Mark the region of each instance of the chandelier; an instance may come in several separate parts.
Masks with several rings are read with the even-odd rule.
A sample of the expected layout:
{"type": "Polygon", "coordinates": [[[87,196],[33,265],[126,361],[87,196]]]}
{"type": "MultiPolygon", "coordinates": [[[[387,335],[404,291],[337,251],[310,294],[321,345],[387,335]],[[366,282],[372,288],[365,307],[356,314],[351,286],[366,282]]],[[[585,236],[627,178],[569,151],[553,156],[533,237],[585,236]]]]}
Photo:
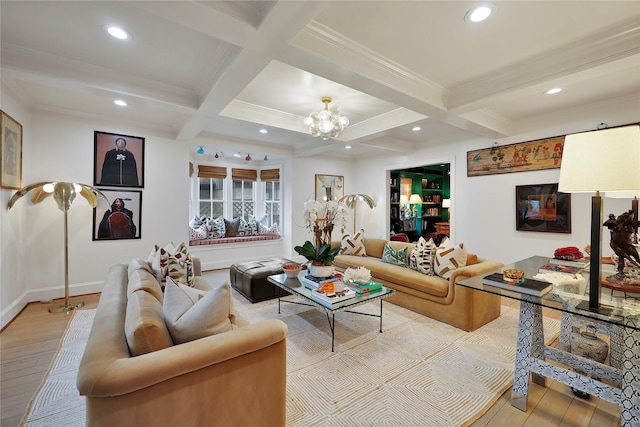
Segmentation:
{"type": "Polygon", "coordinates": [[[322,97],[322,101],[325,105],[323,110],[319,112],[314,112],[304,119],[304,124],[309,127],[309,131],[312,136],[316,137],[318,136],[325,140],[337,137],[340,133],[349,123],[349,119],[344,116],[340,116],[340,107],[333,105],[331,112],[329,109],[329,104],[333,99],[330,97],[322,97]]]}

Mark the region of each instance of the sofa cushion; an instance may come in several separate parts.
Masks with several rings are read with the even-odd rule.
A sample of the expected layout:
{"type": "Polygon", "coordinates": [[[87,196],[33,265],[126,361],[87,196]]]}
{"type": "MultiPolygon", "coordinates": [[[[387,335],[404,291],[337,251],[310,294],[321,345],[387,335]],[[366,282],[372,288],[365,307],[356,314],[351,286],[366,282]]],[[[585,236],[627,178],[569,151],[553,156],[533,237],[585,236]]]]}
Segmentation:
{"type": "Polygon", "coordinates": [[[134,258],[129,262],[127,271],[128,273],[128,277],[131,277],[132,273],[139,269],[142,269],[149,272],[153,274],[153,271],[148,261],[138,258],[134,258]]]}
{"type": "Polygon", "coordinates": [[[388,244],[384,248],[382,258],[381,257],[382,262],[400,266],[406,267],[407,263],[407,254],[408,248],[406,247],[396,250],[388,244]]]}
{"type": "Polygon", "coordinates": [[[169,277],[165,291],[163,309],[166,324],[173,341],[177,344],[233,330],[232,322],[234,314],[232,302],[230,285],[226,283],[211,290],[203,297],[199,299],[191,293],[187,293],[184,288],[179,288],[169,277]]]}
{"type": "Polygon", "coordinates": [[[383,250],[384,252],[384,247],[387,243],[387,241],[383,239],[365,238],[363,239],[367,255],[378,258],[382,258],[383,250]]]}
{"type": "Polygon", "coordinates": [[[367,256],[366,250],[364,244],[364,231],[365,230],[361,229],[353,235],[349,234],[342,235],[341,243],[342,251],[339,253],[343,255],[348,255],[367,256]]]}
{"type": "Polygon", "coordinates": [[[132,356],[136,356],[160,350],[172,346],[173,342],[165,324],[163,313],[163,305],[151,294],[142,290],[136,290],[128,297],[125,318],[125,335],[128,347],[132,356]]]}
{"type": "Polygon", "coordinates": [[[157,280],[153,274],[143,269],[140,269],[133,271],[129,277],[127,292],[128,297],[135,292],[140,290],[148,293],[157,299],[161,304],[163,299],[163,295],[161,287],[157,280]]]}
{"type": "Polygon", "coordinates": [[[435,255],[434,268],[436,274],[446,279],[450,278],[455,269],[466,266],[467,254],[463,246],[463,244],[455,245],[450,239],[446,238],[445,239],[438,248],[435,255]]]}

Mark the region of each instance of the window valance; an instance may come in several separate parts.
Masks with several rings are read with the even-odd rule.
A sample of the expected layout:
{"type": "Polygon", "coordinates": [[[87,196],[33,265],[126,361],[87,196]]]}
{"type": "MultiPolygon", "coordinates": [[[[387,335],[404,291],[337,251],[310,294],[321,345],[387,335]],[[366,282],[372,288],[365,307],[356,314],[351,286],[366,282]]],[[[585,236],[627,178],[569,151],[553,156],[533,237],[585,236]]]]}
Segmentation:
{"type": "Polygon", "coordinates": [[[257,181],[257,170],[249,169],[232,168],[232,179],[237,180],[253,181],[257,181]]]}
{"type": "Polygon", "coordinates": [[[225,179],[227,175],[227,171],[226,167],[200,165],[198,168],[198,178],[216,178],[225,179]]]}
{"type": "Polygon", "coordinates": [[[262,182],[273,181],[277,181],[280,179],[279,174],[279,169],[268,169],[264,170],[260,170],[260,179],[262,182]]]}

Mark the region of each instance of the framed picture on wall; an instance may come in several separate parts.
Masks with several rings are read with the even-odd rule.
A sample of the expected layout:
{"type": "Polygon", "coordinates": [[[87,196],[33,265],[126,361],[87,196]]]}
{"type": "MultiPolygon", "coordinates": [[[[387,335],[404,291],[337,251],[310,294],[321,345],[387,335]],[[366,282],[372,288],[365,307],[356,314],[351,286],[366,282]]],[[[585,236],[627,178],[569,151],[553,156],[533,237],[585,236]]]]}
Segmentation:
{"type": "Polygon", "coordinates": [[[545,184],[516,186],[516,230],[523,231],[553,232],[560,233],[571,233],[571,194],[558,192],[558,183],[554,184],[545,184]]]}
{"type": "Polygon", "coordinates": [[[93,221],[93,231],[92,240],[141,239],[141,224],[142,190],[119,190],[99,188],[109,201],[109,205],[100,199],[98,205],[94,208],[93,221]]]}
{"type": "Polygon", "coordinates": [[[344,193],[344,176],[316,174],[315,177],[315,196],[317,201],[327,201],[332,200],[336,201],[343,197],[344,193]]]}
{"type": "Polygon", "coordinates": [[[0,110],[0,169],[1,179],[0,186],[3,188],[17,189],[21,188],[22,170],[22,125],[10,116],[4,112],[0,110]]]}
{"type": "Polygon", "coordinates": [[[144,150],[145,138],[104,132],[94,131],[94,185],[126,187],[144,187],[144,150]]]}

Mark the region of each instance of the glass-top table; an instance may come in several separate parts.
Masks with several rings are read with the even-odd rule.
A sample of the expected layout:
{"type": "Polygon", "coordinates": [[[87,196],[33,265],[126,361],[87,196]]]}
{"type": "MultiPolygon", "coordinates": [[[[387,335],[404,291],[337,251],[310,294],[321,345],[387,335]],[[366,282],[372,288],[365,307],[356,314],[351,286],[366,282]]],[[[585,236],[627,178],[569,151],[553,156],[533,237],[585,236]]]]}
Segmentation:
{"type": "Polygon", "coordinates": [[[278,297],[278,313],[281,314],[281,302],[292,303],[313,306],[326,312],[332,335],[332,352],[334,351],[335,329],[335,313],[343,311],[347,311],[351,313],[376,317],[380,318],[380,332],[382,332],[382,300],[395,293],[395,290],[383,286],[381,291],[365,296],[356,296],[350,299],[331,304],[317,299],[312,296],[312,290],[304,286],[301,279],[307,272],[303,271],[299,273],[298,278],[289,278],[284,274],[279,274],[268,276],[267,280],[277,286],[304,300],[304,303],[282,299],[287,296],[278,297]],[[378,300],[380,301],[380,309],[379,314],[364,313],[350,310],[356,307],[373,302],[378,300]]]}
{"type": "MultiPolygon", "coordinates": [[[[584,392],[597,396],[622,407],[621,426],[640,426],[640,305],[637,300],[614,296],[610,291],[601,289],[601,305],[611,308],[611,312],[607,315],[577,308],[578,303],[588,300],[588,283],[573,285],[554,285],[552,290],[540,297],[500,288],[483,283],[483,278],[492,273],[500,273],[503,269],[458,281],[457,285],[514,299],[520,301],[518,338],[511,405],[526,412],[529,378],[533,375],[533,381],[544,386],[547,378],[551,378],[584,392]],[[577,356],[563,349],[545,346],[542,311],[543,307],[561,312],[562,318],[560,343],[569,346],[571,328],[589,325],[610,336],[610,366],[584,357],[577,356]]],[[[550,257],[534,256],[503,267],[523,270],[527,279],[537,275],[539,267],[548,262],[550,257]]]]}

